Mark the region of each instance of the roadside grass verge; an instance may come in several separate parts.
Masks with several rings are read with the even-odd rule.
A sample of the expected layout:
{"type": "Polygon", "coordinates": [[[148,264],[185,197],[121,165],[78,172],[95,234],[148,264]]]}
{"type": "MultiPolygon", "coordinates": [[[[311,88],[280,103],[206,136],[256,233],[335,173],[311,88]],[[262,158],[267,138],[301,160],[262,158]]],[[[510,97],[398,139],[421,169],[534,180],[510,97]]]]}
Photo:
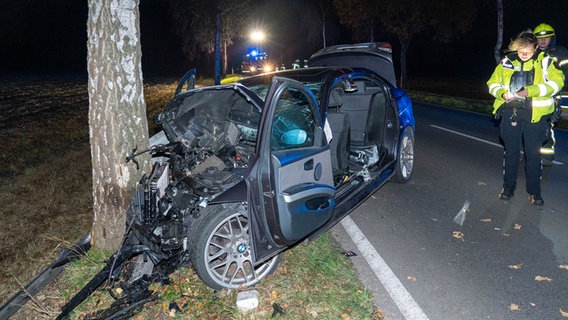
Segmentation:
{"type": "MultiPolygon", "coordinates": [[[[407,91],[412,101],[464,110],[491,115],[493,108],[493,98],[488,92],[486,84],[486,79],[434,79],[413,78],[409,82],[407,91]]],[[[568,117],[566,109],[555,127],[568,130],[568,117]]]]}
{"type": "MultiPolygon", "coordinates": [[[[363,288],[349,259],[343,255],[338,245],[329,234],[325,233],[314,242],[297,246],[283,254],[283,259],[277,269],[263,281],[250,290],[256,290],[258,294],[259,306],[253,310],[245,312],[238,309],[236,304],[237,290],[225,290],[217,292],[204,285],[191,268],[180,268],[170,276],[168,284],[151,284],[151,290],[161,298],[148,303],[132,319],[269,319],[274,314],[280,319],[383,319],[380,311],[374,307],[372,294],[363,288]],[[275,313],[278,307],[284,313],[275,313]]],[[[73,263],[65,273],[66,289],[62,295],[68,298],[88,281],[87,276],[93,274],[97,268],[102,268],[103,263],[101,254],[89,252],[86,258],[73,263]]],[[[72,318],[84,318],[95,310],[108,307],[113,300],[105,290],[100,290],[95,293],[77,309],[72,318]]]]}
{"type": "MultiPolygon", "coordinates": [[[[43,104],[51,106],[49,113],[31,114],[19,117],[17,125],[0,127],[0,138],[2,142],[0,150],[0,183],[4,186],[0,191],[0,222],[2,229],[0,237],[0,305],[31,280],[57,257],[60,247],[70,247],[89,232],[92,224],[92,184],[88,121],[88,107],[86,85],[79,85],[73,80],[74,92],[53,89],[53,85],[39,85],[34,79],[32,86],[37,96],[44,97],[43,104]],[[78,96],[85,96],[83,105],[77,105],[78,96]]],[[[148,120],[151,132],[156,128],[152,120],[154,114],[161,110],[171,98],[175,88],[175,82],[145,85],[145,96],[147,100],[148,120]]],[[[10,86],[12,96],[28,95],[27,83],[23,82],[18,87],[10,86]]],[[[40,99],[35,99],[26,107],[33,109],[40,99]]],[[[58,84],[66,88],[71,85],[63,81],[58,84]]]]}
{"type": "Polygon", "coordinates": [[[455,97],[444,95],[440,95],[415,91],[408,90],[408,93],[412,101],[416,102],[420,102],[424,103],[449,107],[464,110],[476,112],[480,113],[491,114],[493,109],[492,102],[483,100],[467,99],[468,98],[455,97]]]}

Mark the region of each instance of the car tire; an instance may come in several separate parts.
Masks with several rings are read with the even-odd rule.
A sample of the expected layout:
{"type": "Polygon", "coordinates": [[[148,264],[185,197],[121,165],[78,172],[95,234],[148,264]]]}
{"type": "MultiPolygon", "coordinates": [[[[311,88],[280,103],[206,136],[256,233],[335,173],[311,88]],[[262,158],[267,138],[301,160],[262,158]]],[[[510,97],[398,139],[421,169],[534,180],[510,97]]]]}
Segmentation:
{"type": "Polygon", "coordinates": [[[195,271],[205,284],[216,290],[240,288],[253,286],[275,270],[279,261],[279,254],[256,266],[253,266],[253,258],[248,219],[246,215],[246,210],[243,205],[225,204],[207,207],[192,227],[193,236],[190,242],[190,258],[195,271]]]}
{"type": "Polygon", "coordinates": [[[406,127],[401,135],[399,140],[399,144],[397,150],[397,160],[395,173],[393,177],[393,181],[400,183],[405,183],[409,181],[411,177],[413,171],[414,163],[414,133],[412,127],[406,127]]]}

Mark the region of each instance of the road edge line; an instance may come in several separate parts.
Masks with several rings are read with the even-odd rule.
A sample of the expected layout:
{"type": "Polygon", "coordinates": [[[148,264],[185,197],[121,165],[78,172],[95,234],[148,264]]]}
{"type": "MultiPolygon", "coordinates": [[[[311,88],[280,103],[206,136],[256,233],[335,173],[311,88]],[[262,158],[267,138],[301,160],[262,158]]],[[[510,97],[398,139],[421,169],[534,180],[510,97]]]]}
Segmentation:
{"type": "Polygon", "coordinates": [[[430,320],[417,303],[384,260],[364,235],[352,219],[348,215],[341,220],[341,224],[371,268],[374,273],[406,319],[411,320],[430,320]]]}
{"type": "MultiPolygon", "coordinates": [[[[499,144],[489,141],[473,136],[466,134],[453,130],[436,125],[432,124],[430,126],[437,129],[455,134],[461,136],[474,140],[494,146],[498,147],[502,149],[504,148],[503,145],[499,144]]],[[[559,165],[564,165],[564,163],[560,161],[554,160],[553,159],[553,163],[559,165]]],[[[521,153],[523,154],[522,150],[521,153]]]]}

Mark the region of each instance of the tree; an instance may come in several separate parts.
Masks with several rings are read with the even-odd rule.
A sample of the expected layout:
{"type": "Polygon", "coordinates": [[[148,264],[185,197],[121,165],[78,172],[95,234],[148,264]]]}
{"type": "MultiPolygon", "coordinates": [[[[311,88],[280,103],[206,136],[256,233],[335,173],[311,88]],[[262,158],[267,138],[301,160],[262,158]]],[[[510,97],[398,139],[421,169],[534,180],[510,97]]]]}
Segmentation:
{"type": "Polygon", "coordinates": [[[220,67],[221,63],[219,60],[223,55],[224,59],[223,65],[225,70],[227,65],[226,51],[222,56],[220,48],[226,48],[231,45],[236,37],[243,32],[243,29],[246,25],[250,14],[253,1],[251,0],[234,1],[228,0],[197,0],[193,1],[181,0],[172,0],[170,4],[176,31],[182,40],[184,52],[189,59],[193,59],[200,53],[214,54],[215,58],[215,76],[217,84],[220,77],[220,67]]]}
{"type": "Polygon", "coordinates": [[[428,30],[432,32],[432,38],[441,42],[448,42],[469,30],[477,14],[477,8],[473,0],[456,1],[452,0],[432,0],[427,2],[419,0],[378,1],[368,0],[358,0],[346,1],[334,0],[334,4],[340,16],[342,22],[359,33],[363,30],[369,30],[370,41],[374,41],[375,29],[381,24],[385,30],[397,36],[400,43],[400,58],[401,68],[399,84],[403,88],[407,79],[406,55],[413,37],[428,30]]]}
{"type": "Polygon", "coordinates": [[[386,29],[394,34],[398,37],[400,45],[400,72],[399,87],[405,87],[407,78],[407,67],[406,60],[407,52],[413,37],[417,34],[424,31],[428,28],[428,20],[426,6],[422,1],[402,0],[396,6],[391,3],[386,4],[384,15],[386,16],[380,21],[385,25],[386,29]]]}
{"type": "MultiPolygon", "coordinates": [[[[322,41],[322,46],[324,49],[327,45],[328,35],[328,26],[330,17],[334,14],[333,10],[333,6],[330,6],[328,0],[312,0],[307,3],[302,2],[303,8],[307,8],[306,12],[308,13],[305,19],[300,20],[304,23],[310,23],[309,27],[306,30],[306,34],[311,38],[315,38],[310,31],[316,29],[311,27],[317,22],[319,26],[320,33],[318,38],[322,41]]],[[[312,40],[317,40],[315,39],[309,39],[311,44],[312,40]]]]}
{"type": "Polygon", "coordinates": [[[498,64],[501,59],[501,54],[500,54],[502,46],[503,40],[503,31],[504,27],[503,18],[503,0],[497,0],[497,41],[494,50],[494,55],[496,63],[498,64]]]}
{"type": "Polygon", "coordinates": [[[314,52],[327,44],[324,44],[336,34],[329,34],[334,31],[326,32],[327,28],[333,27],[326,23],[331,13],[332,8],[326,4],[326,0],[313,0],[309,1],[301,0],[270,0],[257,7],[255,15],[256,17],[255,23],[267,33],[267,41],[264,48],[268,53],[270,59],[277,58],[277,64],[284,65],[289,64],[296,59],[305,59],[314,52]]]}
{"type": "MultiPolygon", "coordinates": [[[[88,84],[89,102],[89,121],[93,179],[94,219],[92,231],[95,246],[101,249],[116,250],[119,246],[125,227],[125,213],[131,201],[131,196],[141,175],[133,164],[125,162],[126,156],[136,147],[145,148],[148,144],[148,127],[143,90],[139,18],[139,0],[89,0],[87,57],[89,78],[88,84]]],[[[148,156],[139,160],[142,170],[147,171],[150,162],[148,156]]]]}
{"type": "Polygon", "coordinates": [[[381,16],[382,8],[380,1],[366,0],[357,0],[347,1],[335,0],[333,2],[339,16],[341,23],[351,29],[354,34],[353,37],[355,41],[375,41],[375,30],[378,19],[381,16]]]}
{"type": "MultiPolygon", "coordinates": [[[[419,0],[407,0],[402,2],[410,13],[410,20],[405,20],[402,14],[396,16],[400,19],[394,19],[390,21],[386,19],[383,21],[389,31],[391,31],[401,39],[406,35],[406,42],[403,50],[403,44],[401,41],[401,88],[406,82],[407,77],[406,62],[406,52],[410,43],[410,39],[415,35],[427,31],[431,31],[433,40],[446,44],[454,40],[469,31],[477,16],[477,8],[475,0],[463,0],[459,1],[449,0],[431,0],[426,3],[419,0]]],[[[400,7],[397,8],[393,3],[389,3],[389,9],[394,9],[401,14],[400,7]]],[[[388,12],[384,17],[389,17],[388,12]]]]}

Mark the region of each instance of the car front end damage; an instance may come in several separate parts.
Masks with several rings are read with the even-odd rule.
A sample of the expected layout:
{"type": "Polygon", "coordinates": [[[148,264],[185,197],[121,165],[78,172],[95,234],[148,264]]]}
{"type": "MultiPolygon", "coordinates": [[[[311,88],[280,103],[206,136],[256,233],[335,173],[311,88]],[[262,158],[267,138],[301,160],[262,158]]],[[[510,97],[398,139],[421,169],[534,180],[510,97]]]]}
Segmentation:
{"type": "Polygon", "coordinates": [[[231,195],[229,200],[222,194],[231,188],[245,188],[242,182],[248,173],[248,162],[255,150],[254,142],[257,126],[249,119],[258,119],[259,109],[244,96],[236,85],[210,91],[201,90],[181,94],[173,100],[163,113],[156,118],[165,130],[151,139],[155,143],[147,150],[132,153],[126,160],[135,160],[138,155],[149,152],[155,160],[151,172],[142,176],[127,214],[126,230],[122,246],[107,262],[104,268],[63,307],[58,319],[64,319],[95,290],[104,284],[112,293],[117,287],[122,294],[113,294],[117,301],[110,308],[96,316],[102,318],[121,312],[132,311],[138,304],[153,299],[148,289],[149,283],[167,280],[169,274],[181,266],[190,264],[190,244],[196,232],[192,229],[197,220],[202,219],[201,212],[211,204],[222,202],[246,202],[246,192],[242,189],[238,196],[231,195]],[[209,112],[202,112],[205,107],[209,112]]]}

